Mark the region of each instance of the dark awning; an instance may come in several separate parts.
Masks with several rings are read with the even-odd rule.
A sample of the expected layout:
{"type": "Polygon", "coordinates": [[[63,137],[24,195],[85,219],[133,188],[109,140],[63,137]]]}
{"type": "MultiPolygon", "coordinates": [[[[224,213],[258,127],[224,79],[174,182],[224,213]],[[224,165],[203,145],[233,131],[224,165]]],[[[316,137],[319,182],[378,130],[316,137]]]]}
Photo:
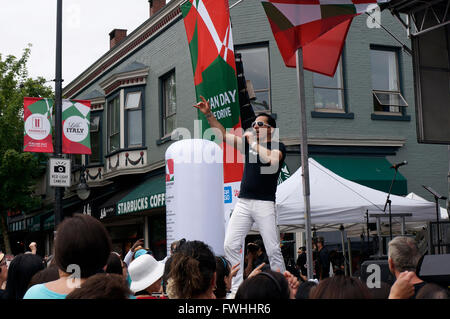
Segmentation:
{"type": "Polygon", "coordinates": [[[127,189],[119,191],[110,197],[104,202],[100,205],[98,209],[95,213],[95,217],[102,219],[110,217],[117,215],[117,203],[124,197],[134,189],[132,188],[127,188],[127,189]]]}

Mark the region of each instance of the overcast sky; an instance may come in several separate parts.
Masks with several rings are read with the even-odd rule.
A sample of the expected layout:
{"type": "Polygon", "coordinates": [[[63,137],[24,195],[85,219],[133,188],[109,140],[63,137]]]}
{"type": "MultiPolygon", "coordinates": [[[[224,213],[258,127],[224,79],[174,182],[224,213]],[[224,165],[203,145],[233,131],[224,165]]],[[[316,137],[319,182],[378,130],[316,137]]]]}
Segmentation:
{"type": "MultiPolygon", "coordinates": [[[[148,0],[63,0],[63,51],[62,64],[63,87],[69,84],[72,80],[109,50],[109,32],[116,28],[127,29],[129,34],[140,25],[149,18],[149,5],[148,0]]],[[[56,10],[57,0],[0,0],[0,53],[3,57],[9,54],[19,57],[28,43],[32,43],[31,56],[28,65],[29,75],[34,78],[40,75],[50,81],[55,77],[56,10]]],[[[48,84],[54,87],[53,81],[48,84]]]]}

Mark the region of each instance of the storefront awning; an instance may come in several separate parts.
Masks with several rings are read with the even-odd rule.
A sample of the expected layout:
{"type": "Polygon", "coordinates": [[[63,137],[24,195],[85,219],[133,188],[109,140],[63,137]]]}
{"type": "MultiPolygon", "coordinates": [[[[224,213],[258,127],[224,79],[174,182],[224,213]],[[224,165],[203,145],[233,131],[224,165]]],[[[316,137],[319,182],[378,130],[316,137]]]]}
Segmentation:
{"type": "Polygon", "coordinates": [[[100,219],[100,220],[106,218],[112,217],[117,215],[117,203],[133,190],[129,188],[128,189],[120,191],[110,197],[99,206],[98,211],[94,212],[94,216],[100,219]]]}
{"type": "Polygon", "coordinates": [[[43,215],[42,213],[31,218],[30,219],[28,223],[28,230],[31,232],[36,232],[41,230],[40,222],[43,215]]]}
{"type": "Polygon", "coordinates": [[[165,175],[160,175],[158,176],[152,177],[147,180],[139,185],[120,200],[118,201],[117,206],[117,215],[120,215],[138,212],[166,206],[165,205],[165,175]]]}
{"type": "MultiPolygon", "coordinates": [[[[388,193],[395,171],[396,170],[389,168],[393,165],[383,157],[366,157],[334,156],[312,156],[315,160],[336,174],[344,178],[362,185],[388,193]]],[[[407,180],[399,171],[392,189],[392,194],[401,195],[403,196],[408,194],[407,189],[407,180]]]]}
{"type": "Polygon", "coordinates": [[[55,218],[54,214],[52,214],[44,220],[43,225],[43,230],[49,230],[54,228],[55,222],[55,218]]]}

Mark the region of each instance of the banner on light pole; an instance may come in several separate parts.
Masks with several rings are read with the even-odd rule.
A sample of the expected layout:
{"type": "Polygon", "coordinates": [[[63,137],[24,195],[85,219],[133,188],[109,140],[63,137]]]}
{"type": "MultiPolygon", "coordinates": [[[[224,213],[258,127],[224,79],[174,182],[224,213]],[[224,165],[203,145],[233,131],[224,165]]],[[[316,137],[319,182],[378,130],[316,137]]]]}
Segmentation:
{"type": "Polygon", "coordinates": [[[24,152],[30,152],[53,153],[52,134],[52,127],[51,122],[52,114],[52,110],[54,102],[52,99],[28,97],[24,97],[24,152]]]}
{"type": "Polygon", "coordinates": [[[84,154],[91,155],[90,132],[90,118],[91,102],[86,100],[63,100],[62,105],[62,121],[63,143],[62,149],[64,154],[84,154]]]}

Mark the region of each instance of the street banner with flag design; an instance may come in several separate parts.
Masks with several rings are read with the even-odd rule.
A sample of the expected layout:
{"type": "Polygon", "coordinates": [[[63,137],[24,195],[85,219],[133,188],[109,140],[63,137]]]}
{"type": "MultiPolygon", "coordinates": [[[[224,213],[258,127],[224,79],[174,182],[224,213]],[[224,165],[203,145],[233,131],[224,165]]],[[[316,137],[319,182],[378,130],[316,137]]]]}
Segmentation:
{"type": "Polygon", "coordinates": [[[91,102],[86,100],[62,100],[62,114],[63,136],[63,153],[68,154],[91,154],[90,135],[90,116],[91,102]]]}
{"type": "Polygon", "coordinates": [[[24,152],[32,152],[53,153],[52,134],[52,127],[51,123],[53,103],[54,104],[52,99],[25,97],[24,100],[24,152]]]}
{"type": "MultiPolygon", "coordinates": [[[[241,129],[239,96],[236,75],[236,68],[228,0],[189,0],[181,6],[192,62],[197,101],[200,101],[200,95],[210,102],[211,110],[219,122],[227,129],[241,129]]],[[[243,161],[239,159],[241,155],[238,151],[224,143],[220,144],[224,151],[224,183],[240,181],[242,177],[243,167],[243,161]],[[233,164],[229,162],[228,158],[234,158],[233,164]]],[[[202,113],[198,110],[198,116],[202,123],[202,135],[209,126],[208,121],[202,113]]]]}
{"type": "Polygon", "coordinates": [[[303,48],[303,57],[304,69],[330,76],[334,75],[353,17],[376,8],[378,4],[388,2],[389,0],[267,0],[261,0],[277,44],[286,66],[291,67],[296,67],[296,52],[299,48],[303,48]]]}

